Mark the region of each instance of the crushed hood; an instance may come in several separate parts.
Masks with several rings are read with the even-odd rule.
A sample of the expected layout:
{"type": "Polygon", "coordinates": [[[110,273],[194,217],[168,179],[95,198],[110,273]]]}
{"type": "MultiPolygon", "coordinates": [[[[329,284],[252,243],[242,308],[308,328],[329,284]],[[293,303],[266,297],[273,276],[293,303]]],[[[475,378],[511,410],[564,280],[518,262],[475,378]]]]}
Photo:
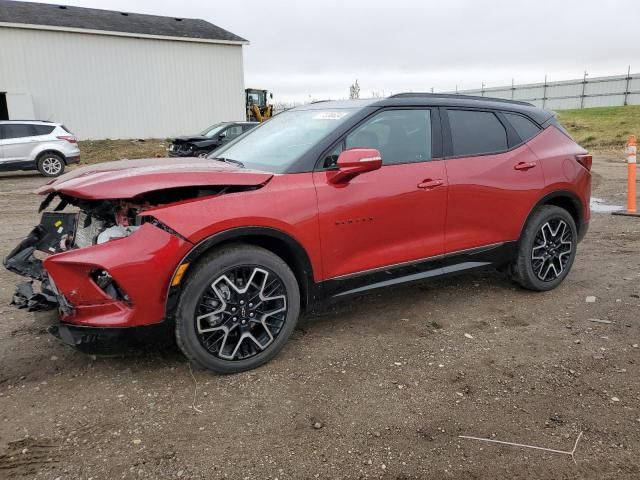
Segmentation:
{"type": "Polygon", "coordinates": [[[218,161],[204,158],[152,158],[140,160],[126,160],[96,164],[76,169],[59,177],[36,190],[37,194],[47,194],[55,192],[83,199],[99,200],[104,199],[129,199],[148,192],[172,188],[194,186],[256,186],[265,184],[273,177],[272,173],[245,169],[218,161]]]}
{"type": "Polygon", "coordinates": [[[209,137],[198,135],[195,135],[191,136],[184,136],[176,137],[173,142],[175,143],[184,142],[192,142],[211,141],[215,141],[216,139],[209,137]]]}

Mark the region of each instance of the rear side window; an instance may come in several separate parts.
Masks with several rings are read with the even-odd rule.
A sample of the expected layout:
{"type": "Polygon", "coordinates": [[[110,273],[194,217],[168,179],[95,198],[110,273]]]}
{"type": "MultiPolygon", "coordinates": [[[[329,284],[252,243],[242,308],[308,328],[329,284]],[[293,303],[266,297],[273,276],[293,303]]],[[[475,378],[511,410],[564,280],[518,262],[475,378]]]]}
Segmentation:
{"type": "Polygon", "coordinates": [[[30,137],[36,135],[32,125],[26,124],[6,124],[2,126],[2,135],[4,139],[11,139],[25,137],[30,137]]]}
{"type": "Polygon", "coordinates": [[[33,134],[38,136],[51,134],[50,133],[55,129],[55,126],[41,125],[32,125],[33,128],[35,133],[33,134]]]}
{"type": "Polygon", "coordinates": [[[389,110],[381,112],[365,122],[346,137],[346,148],[374,148],[380,151],[384,164],[396,164],[426,161],[432,159],[431,119],[430,110],[417,110],[389,110]]]}
{"type": "Polygon", "coordinates": [[[530,120],[525,117],[521,115],[510,113],[503,112],[503,114],[509,123],[511,124],[522,141],[525,142],[537,134],[540,130],[540,128],[530,120]]]}
{"type": "Polygon", "coordinates": [[[490,112],[463,110],[447,110],[451,132],[454,156],[465,156],[499,152],[506,150],[508,147],[506,130],[494,113],[490,112]]]}

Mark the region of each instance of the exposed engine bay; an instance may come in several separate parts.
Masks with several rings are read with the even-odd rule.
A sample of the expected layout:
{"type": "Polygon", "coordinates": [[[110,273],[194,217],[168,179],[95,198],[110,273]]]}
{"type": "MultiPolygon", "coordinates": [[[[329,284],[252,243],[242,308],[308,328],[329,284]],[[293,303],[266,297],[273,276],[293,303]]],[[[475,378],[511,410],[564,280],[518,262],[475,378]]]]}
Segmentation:
{"type": "MultiPolygon", "coordinates": [[[[58,293],[55,284],[43,266],[42,254],[55,254],[100,244],[127,237],[148,222],[176,236],[182,236],[152,217],[144,214],[146,210],[160,206],[200,197],[214,196],[235,191],[251,189],[246,186],[223,186],[174,188],[149,192],[132,199],[92,200],[76,198],[57,192],[49,193],[41,204],[39,210],[42,214],[41,221],[18,246],[14,248],[4,260],[4,266],[9,270],[32,280],[18,284],[12,300],[13,305],[33,311],[59,308],[64,311],[72,308],[58,293]],[[60,201],[52,210],[46,211],[57,197],[60,201]],[[34,280],[40,282],[40,290],[34,289],[34,280]],[[72,212],[62,211],[71,207],[72,212]]],[[[112,298],[128,302],[127,294],[122,292],[107,272],[99,270],[92,273],[93,281],[112,298]]]]}

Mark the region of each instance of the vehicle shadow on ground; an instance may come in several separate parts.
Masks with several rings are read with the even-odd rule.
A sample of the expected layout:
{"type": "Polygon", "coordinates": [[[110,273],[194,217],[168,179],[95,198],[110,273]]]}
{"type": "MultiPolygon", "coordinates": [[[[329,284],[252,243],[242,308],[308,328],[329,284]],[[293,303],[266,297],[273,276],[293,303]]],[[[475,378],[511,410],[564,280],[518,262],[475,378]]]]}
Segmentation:
{"type": "MultiPolygon", "coordinates": [[[[460,303],[467,302],[470,295],[486,296],[486,288],[512,290],[514,285],[505,274],[492,270],[469,274],[396,286],[359,295],[329,304],[320,310],[304,313],[290,341],[304,341],[305,337],[332,331],[337,327],[349,328],[364,323],[371,325],[373,317],[379,317],[379,322],[384,322],[385,328],[393,327],[393,316],[380,314],[389,304],[399,311],[398,320],[403,316],[401,312],[405,306],[417,300],[421,302],[441,302],[443,297],[447,296],[447,305],[451,305],[451,298],[460,303]]],[[[154,331],[137,332],[113,344],[100,344],[84,346],[80,351],[86,355],[91,355],[101,358],[117,369],[126,368],[138,363],[144,364],[145,368],[156,366],[160,368],[173,367],[187,362],[174,340],[172,325],[168,324],[154,331]]]]}

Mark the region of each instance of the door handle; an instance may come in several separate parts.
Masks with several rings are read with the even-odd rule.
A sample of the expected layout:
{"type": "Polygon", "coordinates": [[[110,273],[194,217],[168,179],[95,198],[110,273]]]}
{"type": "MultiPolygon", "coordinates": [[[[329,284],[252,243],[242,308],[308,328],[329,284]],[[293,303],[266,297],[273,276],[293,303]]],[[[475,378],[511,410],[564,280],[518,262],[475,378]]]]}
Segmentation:
{"type": "Polygon", "coordinates": [[[530,169],[536,167],[536,162],[520,162],[514,166],[515,171],[516,170],[520,170],[525,171],[530,169]]]}
{"type": "Polygon", "coordinates": [[[417,185],[417,187],[421,189],[428,190],[435,188],[444,184],[444,181],[441,179],[434,179],[436,180],[429,179],[425,179],[425,180],[417,185]]]}

